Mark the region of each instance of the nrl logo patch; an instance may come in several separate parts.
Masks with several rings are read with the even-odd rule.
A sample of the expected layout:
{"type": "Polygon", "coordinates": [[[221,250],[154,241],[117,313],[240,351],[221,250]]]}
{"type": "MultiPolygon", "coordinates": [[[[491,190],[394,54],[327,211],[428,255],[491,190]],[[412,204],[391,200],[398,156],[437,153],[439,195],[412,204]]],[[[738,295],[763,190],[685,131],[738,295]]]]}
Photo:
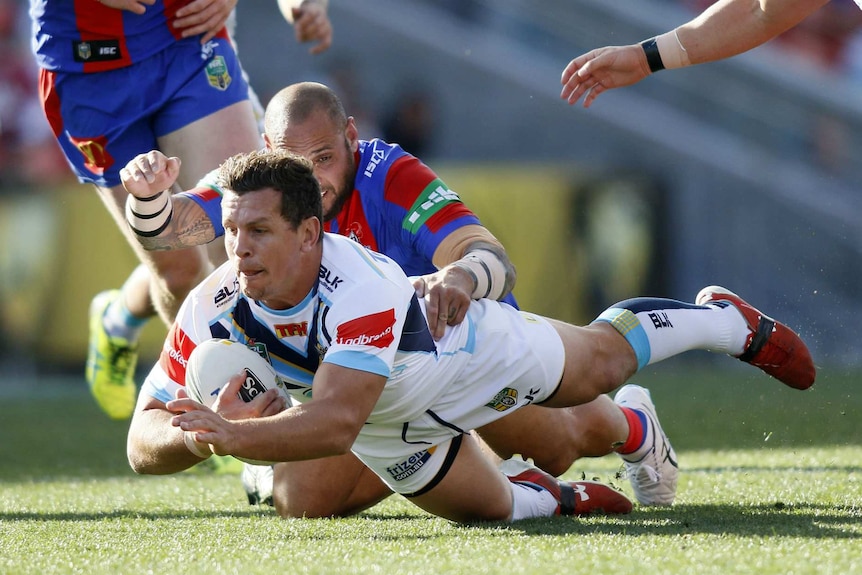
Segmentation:
{"type": "Polygon", "coordinates": [[[87,42],[81,42],[77,44],[77,53],[78,57],[82,60],[88,60],[92,55],[92,50],[91,45],[87,42]]]}
{"type": "Polygon", "coordinates": [[[484,405],[501,412],[509,409],[515,406],[518,400],[518,394],[517,390],[510,388],[505,388],[497,393],[495,397],[488,403],[484,405]]]}
{"type": "Polygon", "coordinates": [[[222,91],[226,90],[231,83],[232,79],[229,73],[223,56],[218,55],[211,59],[207,64],[205,70],[209,84],[213,87],[222,91]]]}

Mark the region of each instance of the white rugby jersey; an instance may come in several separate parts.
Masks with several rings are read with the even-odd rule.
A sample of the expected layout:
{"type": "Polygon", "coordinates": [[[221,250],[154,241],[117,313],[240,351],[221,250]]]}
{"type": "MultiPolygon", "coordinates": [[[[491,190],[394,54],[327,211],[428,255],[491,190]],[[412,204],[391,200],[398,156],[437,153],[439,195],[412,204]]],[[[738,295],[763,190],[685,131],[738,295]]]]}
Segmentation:
{"type": "Polygon", "coordinates": [[[314,374],[322,361],[388,377],[387,384],[369,419],[373,423],[408,421],[425,412],[447,388],[447,383],[456,380],[473,350],[475,326],[469,318],[457,326],[449,326],[443,338],[435,342],[430,333],[424,313],[424,302],[417,298],[411,282],[395,262],[343,236],[326,233],[323,239],[323,254],[317,283],[300,304],[287,310],[269,309],[240,293],[238,277],[230,261],[222,265],[190,293],[184,302],[166,339],[159,360],[145,380],[142,392],[165,402],[174,398],[177,390],[185,384],[185,368],[190,354],[199,343],[212,338],[228,339],[246,344],[265,356],[284,379],[290,394],[300,402],[312,398],[314,374]]]}

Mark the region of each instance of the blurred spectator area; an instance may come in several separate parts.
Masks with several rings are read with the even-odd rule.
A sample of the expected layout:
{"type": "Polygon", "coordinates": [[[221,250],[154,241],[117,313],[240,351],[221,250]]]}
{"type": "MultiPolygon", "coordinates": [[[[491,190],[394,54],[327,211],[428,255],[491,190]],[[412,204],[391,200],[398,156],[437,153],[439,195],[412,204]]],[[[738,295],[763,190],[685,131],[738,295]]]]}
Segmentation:
{"type": "MultiPolygon", "coordinates": [[[[778,37],[771,42],[774,46],[814,65],[841,74],[846,73],[850,74],[855,61],[860,57],[853,45],[862,27],[862,11],[853,0],[832,0],[822,8],[814,13],[801,23],[778,37]]],[[[682,0],[681,5],[693,14],[698,14],[713,4],[715,0],[682,0]]],[[[856,81],[862,81],[862,77],[855,76],[851,78],[856,81]]]]}
{"type": "MultiPolygon", "coordinates": [[[[287,84],[308,79],[326,82],[338,91],[364,138],[386,136],[418,154],[460,194],[508,248],[519,270],[518,298],[527,307],[572,321],[587,321],[604,307],[635,290],[690,300],[702,286],[720,282],[789,321],[809,340],[818,363],[862,364],[853,318],[862,312],[858,281],[862,268],[862,90],[858,8],[849,0],[835,0],[795,32],[732,60],[657,75],[627,89],[606,93],[588,111],[559,101],[559,73],[572,58],[597,46],[633,43],[686,21],[705,5],[663,0],[618,3],[601,0],[377,0],[370,4],[331,0],[330,11],[335,31],[333,48],[318,57],[309,55],[307,45],[298,45],[273,2],[239,2],[236,35],[243,63],[263,103],[287,84]]],[[[0,31],[5,53],[0,65],[0,299],[0,356],[37,357],[33,349],[49,348],[54,357],[39,358],[41,365],[56,359],[81,367],[86,353],[86,309],[92,294],[123,281],[136,259],[89,188],[76,183],[61,158],[39,107],[24,0],[0,0],[0,31]]],[[[145,352],[156,353],[165,328],[153,321],[145,352]]]]}

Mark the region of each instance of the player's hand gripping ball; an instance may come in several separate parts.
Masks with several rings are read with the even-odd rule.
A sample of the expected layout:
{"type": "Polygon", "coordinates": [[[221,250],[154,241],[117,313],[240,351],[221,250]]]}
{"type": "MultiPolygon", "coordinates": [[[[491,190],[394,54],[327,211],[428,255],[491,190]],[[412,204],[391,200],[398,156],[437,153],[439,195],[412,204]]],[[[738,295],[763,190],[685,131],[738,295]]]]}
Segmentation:
{"type": "MultiPolygon", "coordinates": [[[[212,339],[203,342],[195,348],[189,358],[186,370],[186,392],[189,397],[207,406],[212,407],[222,387],[226,385],[232,376],[244,370],[246,377],[238,395],[243,401],[248,402],[269,389],[277,388],[290,405],[290,398],[284,388],[284,384],[269,362],[253,350],[241,343],[222,339],[212,339]]],[[[270,463],[237,457],[243,461],[254,464],[266,464],[270,463]]]]}

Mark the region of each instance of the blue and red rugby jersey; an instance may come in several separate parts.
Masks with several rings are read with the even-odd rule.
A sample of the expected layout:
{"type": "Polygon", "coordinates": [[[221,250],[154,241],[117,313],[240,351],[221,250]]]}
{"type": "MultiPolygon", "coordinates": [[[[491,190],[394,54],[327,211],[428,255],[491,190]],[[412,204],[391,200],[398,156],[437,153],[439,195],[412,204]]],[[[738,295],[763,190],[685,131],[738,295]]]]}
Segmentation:
{"type": "MultiPolygon", "coordinates": [[[[336,218],[325,224],[325,230],[349,237],[368,248],[386,255],[397,262],[408,276],[426,275],[438,270],[433,263],[433,255],[443,239],[458,228],[472,224],[481,225],[480,219],[461,200],[429,167],[396,144],[389,144],[377,138],[368,141],[360,140],[356,156],[357,170],[353,192],[336,218]]],[[[184,193],[198,203],[208,214],[218,237],[224,234],[221,219],[221,191],[208,174],[195,190],[184,193]]],[[[510,293],[502,301],[517,307],[514,297],[510,293]]]]}
{"type": "MultiPolygon", "coordinates": [[[[172,44],[182,39],[180,33],[171,26],[177,10],[192,0],[158,0],[141,15],[108,7],[95,0],[30,0],[30,15],[33,27],[32,48],[38,65],[43,69],[75,73],[92,73],[122,68],[143,60],[164,50],[172,44]]],[[[227,31],[223,28],[216,37],[228,40],[227,31]]]]}

